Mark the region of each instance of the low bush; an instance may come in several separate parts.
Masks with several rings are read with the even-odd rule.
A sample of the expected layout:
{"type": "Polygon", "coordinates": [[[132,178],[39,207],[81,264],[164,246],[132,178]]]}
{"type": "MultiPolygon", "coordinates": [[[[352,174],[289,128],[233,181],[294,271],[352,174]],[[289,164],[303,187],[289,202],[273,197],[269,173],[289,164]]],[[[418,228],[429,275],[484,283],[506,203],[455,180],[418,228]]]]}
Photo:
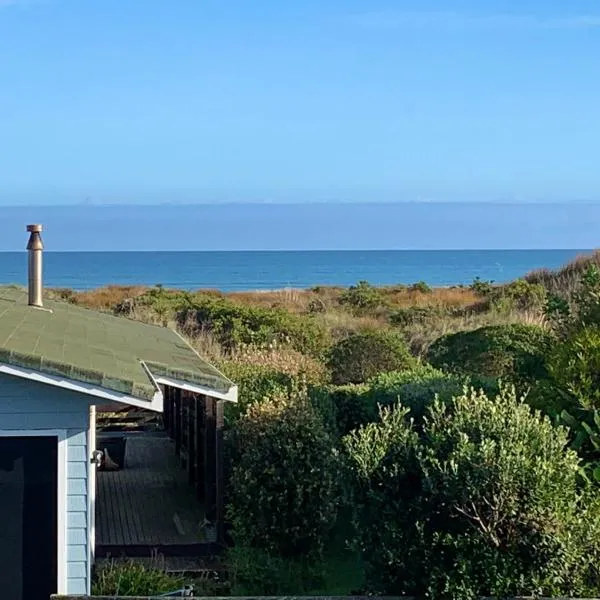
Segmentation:
{"type": "Polygon", "coordinates": [[[268,555],[289,559],[320,556],[335,524],[339,501],[339,474],[338,461],[333,442],[320,417],[304,393],[297,392],[290,394],[279,394],[250,406],[237,423],[232,441],[237,450],[230,477],[229,516],[236,545],[264,550],[268,555]]]}
{"type": "Polygon", "coordinates": [[[410,370],[398,372],[383,373],[362,384],[333,385],[311,388],[311,397],[313,402],[328,423],[333,423],[332,431],[339,435],[343,436],[364,425],[378,420],[380,408],[390,406],[399,402],[410,411],[411,418],[420,423],[428,407],[438,398],[443,401],[448,401],[453,397],[460,394],[466,387],[472,387],[496,394],[499,390],[497,380],[493,378],[461,376],[445,372],[425,364],[419,364],[410,370]]]}
{"type": "Polygon", "coordinates": [[[512,380],[535,380],[547,377],[547,372],[545,356],[552,345],[553,336],[542,328],[534,325],[512,324],[485,327],[471,331],[463,331],[441,337],[430,346],[427,355],[429,362],[438,368],[460,373],[505,378],[512,380]]]}
{"type": "MultiPolygon", "coordinates": [[[[428,407],[432,404],[437,396],[443,401],[448,401],[454,396],[460,394],[468,382],[468,378],[445,373],[428,365],[420,365],[409,371],[386,373],[378,376],[369,381],[369,390],[366,396],[366,400],[373,408],[374,412],[378,413],[378,406],[389,406],[399,403],[404,407],[410,410],[410,417],[420,422],[428,407]]],[[[377,419],[372,417],[371,422],[377,419]]]]}
{"type": "Polygon", "coordinates": [[[321,414],[330,431],[336,435],[344,435],[364,424],[378,419],[378,409],[370,394],[370,387],[366,384],[347,384],[338,386],[333,385],[311,388],[310,393],[311,401],[315,407],[321,414]]]}
{"type": "Polygon", "coordinates": [[[409,424],[408,410],[401,407],[383,409],[380,422],[368,424],[345,439],[345,449],[355,474],[359,529],[357,543],[366,562],[370,593],[460,599],[496,596],[590,596],[600,591],[597,562],[600,555],[600,524],[598,499],[579,487],[580,464],[576,454],[567,448],[566,430],[558,428],[517,399],[514,392],[505,390],[496,398],[489,398],[482,392],[469,392],[447,403],[437,402],[431,409],[420,433],[409,424]]]}
{"type": "Polygon", "coordinates": [[[371,311],[384,304],[384,298],[381,290],[373,286],[366,281],[361,281],[355,286],[351,286],[342,292],[339,298],[339,303],[343,306],[347,306],[353,311],[359,314],[371,311]]]}
{"type": "Polygon", "coordinates": [[[288,394],[299,385],[298,381],[290,374],[268,367],[229,361],[224,361],[221,365],[222,372],[238,386],[238,403],[225,403],[225,416],[228,423],[236,421],[251,405],[276,396],[288,394]]]}
{"type": "Polygon", "coordinates": [[[319,562],[310,559],[282,557],[276,554],[272,554],[260,548],[236,545],[228,551],[227,560],[231,582],[231,593],[235,596],[278,596],[285,595],[296,596],[309,593],[323,584],[324,572],[319,562]]]}
{"type": "Polygon", "coordinates": [[[411,355],[403,338],[395,332],[382,330],[378,330],[354,334],[337,343],[331,348],[328,358],[328,366],[331,372],[332,382],[337,385],[364,382],[380,373],[408,369],[414,366],[416,361],[411,355]]]}
{"type": "Polygon", "coordinates": [[[582,328],[561,343],[554,346],[548,357],[548,369],[552,378],[552,382],[564,399],[566,409],[573,407],[591,411],[600,409],[600,326],[582,328]]]}
{"type": "Polygon", "coordinates": [[[389,318],[392,325],[399,327],[405,327],[417,323],[426,323],[433,319],[438,319],[442,317],[452,315],[456,309],[452,309],[428,305],[423,306],[411,306],[395,310],[391,312],[389,318]]]}
{"type": "Polygon", "coordinates": [[[130,560],[124,561],[110,561],[95,569],[92,585],[92,594],[96,596],[116,597],[127,596],[151,596],[174,591],[183,587],[185,581],[179,576],[168,574],[157,558],[154,564],[147,566],[141,563],[130,560]]]}
{"type": "Polygon", "coordinates": [[[426,282],[422,281],[418,281],[410,286],[408,290],[415,292],[419,292],[423,294],[428,294],[432,293],[432,289],[426,282]]]}
{"type": "Polygon", "coordinates": [[[329,339],[327,330],[311,315],[295,315],[283,309],[255,307],[235,303],[225,298],[217,297],[194,297],[189,306],[181,308],[177,314],[177,322],[183,330],[192,337],[201,331],[208,331],[217,337],[225,349],[231,350],[243,345],[265,346],[274,345],[288,345],[301,352],[313,355],[319,355],[328,347],[329,339]]]}

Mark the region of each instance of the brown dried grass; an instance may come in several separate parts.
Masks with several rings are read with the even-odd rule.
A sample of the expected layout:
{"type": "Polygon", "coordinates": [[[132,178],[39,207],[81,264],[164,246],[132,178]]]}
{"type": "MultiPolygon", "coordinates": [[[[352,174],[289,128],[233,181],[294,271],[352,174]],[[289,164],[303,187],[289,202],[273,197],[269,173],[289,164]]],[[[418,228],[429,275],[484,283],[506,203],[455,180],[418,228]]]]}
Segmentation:
{"type": "Polygon", "coordinates": [[[126,299],[138,297],[148,290],[149,288],[145,286],[128,286],[111,285],[107,286],[79,292],[70,290],[53,290],[60,295],[65,295],[70,301],[83,306],[99,310],[108,310],[126,299]]]}
{"type": "Polygon", "coordinates": [[[540,269],[533,271],[526,275],[525,279],[530,283],[535,283],[542,284],[550,293],[566,297],[570,296],[576,289],[583,273],[592,265],[600,266],[600,250],[595,250],[590,254],[578,256],[561,268],[555,271],[548,269],[540,269]]]}
{"type": "Polygon", "coordinates": [[[260,347],[256,346],[246,346],[236,350],[227,357],[228,362],[265,367],[294,376],[303,376],[307,382],[316,384],[325,382],[328,378],[328,373],[324,364],[313,358],[285,346],[260,347]]]}

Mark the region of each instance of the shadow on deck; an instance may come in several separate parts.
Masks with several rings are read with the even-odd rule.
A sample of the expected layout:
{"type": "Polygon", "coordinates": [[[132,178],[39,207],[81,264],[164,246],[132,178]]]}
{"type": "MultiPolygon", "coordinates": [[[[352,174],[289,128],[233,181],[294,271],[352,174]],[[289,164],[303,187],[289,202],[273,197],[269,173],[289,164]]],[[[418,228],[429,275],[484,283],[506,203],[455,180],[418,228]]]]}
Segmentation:
{"type": "Polygon", "coordinates": [[[200,556],[214,553],[215,532],[206,526],[203,505],[197,500],[193,486],[189,485],[186,471],[179,464],[172,441],[166,435],[146,434],[127,434],[125,468],[115,472],[103,471],[97,473],[96,522],[96,556],[100,558],[108,556],[148,556],[154,552],[173,557],[200,556]]]}

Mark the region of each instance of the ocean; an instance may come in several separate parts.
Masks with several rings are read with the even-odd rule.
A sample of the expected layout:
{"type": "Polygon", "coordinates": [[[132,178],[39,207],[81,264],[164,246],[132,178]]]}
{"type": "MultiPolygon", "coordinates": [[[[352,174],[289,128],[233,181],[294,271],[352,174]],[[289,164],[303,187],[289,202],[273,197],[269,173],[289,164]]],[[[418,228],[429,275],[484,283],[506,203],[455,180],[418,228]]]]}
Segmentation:
{"type": "MultiPolygon", "coordinates": [[[[44,252],[44,285],[50,287],[65,287],[82,290],[113,284],[124,285],[156,285],[189,290],[209,288],[227,291],[305,288],[317,285],[349,286],[363,279],[377,285],[408,284],[423,280],[432,286],[446,286],[471,283],[475,277],[500,283],[517,278],[534,269],[545,267],[555,269],[588,250],[384,250],[358,251],[213,251],[189,252],[44,252]]],[[[27,277],[27,253],[23,252],[0,252],[0,284],[25,284],[27,277]]]]}

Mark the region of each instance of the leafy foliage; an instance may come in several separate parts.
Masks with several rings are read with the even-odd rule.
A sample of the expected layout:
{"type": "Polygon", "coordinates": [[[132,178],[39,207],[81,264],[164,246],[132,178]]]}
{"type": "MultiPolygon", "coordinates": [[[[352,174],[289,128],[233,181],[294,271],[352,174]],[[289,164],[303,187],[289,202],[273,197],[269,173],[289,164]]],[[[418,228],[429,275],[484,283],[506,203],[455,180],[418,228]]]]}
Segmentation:
{"type": "Polygon", "coordinates": [[[278,395],[248,407],[237,423],[234,442],[237,448],[230,484],[229,516],[236,543],[242,546],[262,549],[270,555],[294,559],[299,557],[320,556],[335,522],[338,506],[338,462],[332,441],[319,416],[304,393],[297,392],[292,394],[278,395]]]}
{"type": "Polygon", "coordinates": [[[193,335],[201,331],[208,331],[215,335],[226,349],[230,350],[241,345],[255,345],[286,344],[299,351],[318,356],[329,344],[327,331],[310,315],[295,315],[282,309],[247,306],[235,303],[225,298],[197,297],[191,301],[191,305],[180,310],[177,316],[179,324],[188,334],[193,335]]]}
{"type": "Polygon", "coordinates": [[[355,286],[351,286],[340,294],[339,303],[350,307],[355,312],[360,314],[372,310],[384,304],[384,298],[380,290],[370,284],[366,281],[361,281],[355,286]]]}
{"type": "Polygon", "coordinates": [[[600,327],[582,328],[559,344],[555,345],[549,354],[548,363],[548,368],[554,384],[567,400],[565,408],[572,406],[587,410],[600,410],[600,327]]]}
{"type": "Polygon", "coordinates": [[[225,408],[227,421],[232,422],[238,419],[241,414],[245,413],[248,407],[271,397],[288,394],[299,385],[292,375],[267,367],[226,361],[222,364],[222,369],[225,375],[235,382],[238,387],[238,403],[226,403],[225,408]]]}
{"type": "Polygon", "coordinates": [[[597,501],[578,489],[579,462],[575,453],[567,449],[567,431],[555,427],[516,398],[515,393],[507,390],[492,400],[482,392],[469,392],[448,403],[437,402],[430,410],[420,434],[410,425],[405,407],[383,409],[380,422],[370,424],[345,438],[345,447],[355,474],[359,521],[358,544],[368,565],[369,588],[375,593],[468,599],[484,596],[505,596],[590,594],[598,589],[597,561],[600,547],[600,524],[597,501]]]}
{"type": "Polygon", "coordinates": [[[354,334],[336,344],[331,348],[328,358],[328,366],[331,371],[332,380],[334,384],[362,383],[382,372],[410,369],[415,363],[415,359],[411,356],[405,341],[401,336],[394,332],[382,330],[354,334]]]}
{"type": "Polygon", "coordinates": [[[428,408],[437,397],[442,401],[448,401],[462,392],[465,387],[470,386],[493,393],[498,392],[498,382],[491,378],[461,376],[441,371],[425,364],[418,364],[411,369],[406,371],[383,373],[362,384],[333,385],[311,388],[311,396],[313,402],[323,414],[327,422],[334,422],[335,426],[332,430],[343,436],[362,426],[379,420],[380,407],[387,407],[399,403],[410,410],[410,417],[420,424],[428,408]]]}
{"type": "Polygon", "coordinates": [[[428,361],[436,367],[461,373],[505,378],[515,380],[533,380],[547,377],[545,356],[552,344],[552,336],[541,327],[530,325],[513,324],[507,325],[484,327],[473,331],[460,332],[440,337],[428,350],[428,361]]]}
{"type": "Polygon", "coordinates": [[[302,557],[295,558],[283,557],[279,555],[270,553],[260,548],[237,545],[228,550],[228,565],[232,582],[232,594],[238,596],[255,595],[259,596],[298,595],[308,593],[322,584],[323,573],[318,562],[302,557]]]}
{"type": "Polygon", "coordinates": [[[546,313],[558,332],[568,336],[572,332],[582,328],[591,327],[600,327],[600,267],[592,262],[582,274],[580,279],[568,295],[551,295],[546,305],[546,313]]]}
{"type": "Polygon", "coordinates": [[[424,281],[419,281],[410,286],[410,290],[415,292],[419,292],[425,294],[430,294],[432,291],[431,287],[424,281]]]}

